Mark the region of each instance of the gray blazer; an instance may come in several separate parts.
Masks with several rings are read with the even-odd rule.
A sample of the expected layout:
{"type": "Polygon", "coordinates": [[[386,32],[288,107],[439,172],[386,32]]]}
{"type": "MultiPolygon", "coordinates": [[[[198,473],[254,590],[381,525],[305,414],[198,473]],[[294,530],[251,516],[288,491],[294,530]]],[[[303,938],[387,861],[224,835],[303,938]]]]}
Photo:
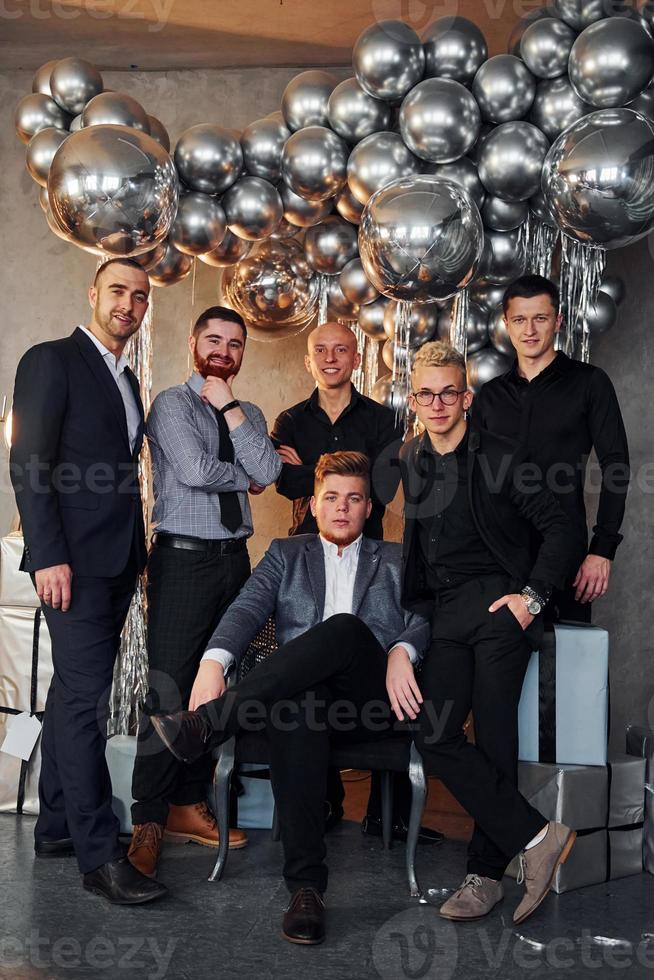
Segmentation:
{"type": "MultiPolygon", "coordinates": [[[[233,654],[237,665],[254,637],[271,615],[275,618],[277,642],[282,645],[323,621],[325,588],[324,551],[318,534],[306,534],[283,539],[275,539],[243,588],[221,619],[208,644],[207,649],[223,648],[233,654]]],[[[407,611],[400,606],[401,553],[400,544],[369,539],[363,537],[355,580],[352,612],[367,624],[384,649],[388,650],[396,642],[408,641],[421,656],[430,642],[429,622],[421,615],[407,611]]]]}

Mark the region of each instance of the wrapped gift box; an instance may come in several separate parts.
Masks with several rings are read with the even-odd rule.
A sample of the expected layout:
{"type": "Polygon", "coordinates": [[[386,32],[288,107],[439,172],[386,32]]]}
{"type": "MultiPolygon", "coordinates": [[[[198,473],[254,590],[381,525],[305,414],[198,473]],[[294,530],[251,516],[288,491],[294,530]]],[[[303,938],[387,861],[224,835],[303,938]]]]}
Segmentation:
{"type": "Polygon", "coordinates": [[[239,793],[237,801],[238,815],[238,827],[245,829],[271,829],[273,824],[274,800],[268,769],[263,769],[260,765],[243,763],[239,768],[238,774],[242,792],[239,793]]]}
{"type": "Polygon", "coordinates": [[[0,706],[23,711],[39,712],[44,710],[48,690],[53,673],[50,638],[45,620],[40,608],[35,609],[15,606],[0,606],[0,706]]]}
{"type": "Polygon", "coordinates": [[[129,735],[116,735],[108,739],[105,754],[111,780],[112,790],[112,808],[120,823],[121,833],[132,834],[131,806],[132,802],[132,776],[136,754],[137,737],[129,735]]]}
{"type": "MultiPolygon", "coordinates": [[[[39,739],[27,763],[13,756],[0,751],[0,812],[13,812],[29,814],[39,814],[38,784],[41,760],[39,739]]],[[[18,712],[13,712],[0,708],[0,745],[2,744],[12,719],[18,712]]]]}
{"type": "Polygon", "coordinates": [[[40,605],[38,597],[29,574],[19,570],[24,543],[21,533],[12,533],[0,539],[0,605],[29,607],[36,608],[40,605]]]}
{"type": "Polygon", "coordinates": [[[553,633],[546,633],[541,650],[532,654],[524,682],[519,708],[519,759],[525,761],[577,765],[605,765],[607,761],[608,719],[608,663],[609,653],[608,632],[595,626],[557,625],[553,633]]]}
{"type": "Polygon", "coordinates": [[[638,756],[644,758],[646,762],[644,815],[643,838],[643,866],[650,874],[654,874],[654,731],[645,727],[631,725],[627,728],[626,739],[626,750],[629,755],[638,756]]]}

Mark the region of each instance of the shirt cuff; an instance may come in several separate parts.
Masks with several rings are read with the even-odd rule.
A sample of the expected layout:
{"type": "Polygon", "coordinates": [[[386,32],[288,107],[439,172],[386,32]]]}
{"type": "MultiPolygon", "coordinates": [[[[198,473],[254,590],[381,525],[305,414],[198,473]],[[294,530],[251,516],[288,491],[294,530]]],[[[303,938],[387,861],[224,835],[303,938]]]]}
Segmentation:
{"type": "Polygon", "coordinates": [[[219,663],[223,668],[225,676],[235,663],[235,658],[230,652],[224,649],[216,648],[208,649],[201,658],[201,662],[208,661],[219,663]]]}
{"type": "Polygon", "coordinates": [[[408,654],[411,664],[415,665],[420,659],[417,650],[413,644],[405,641],[396,641],[389,649],[389,654],[395,647],[400,646],[404,648],[408,654]]]}
{"type": "Polygon", "coordinates": [[[612,538],[605,537],[594,534],[589,547],[588,553],[614,561],[618,545],[622,539],[622,535],[617,535],[612,538]]]}
{"type": "Polygon", "coordinates": [[[551,597],[552,591],[552,587],[540,580],[534,579],[529,579],[525,586],[529,588],[546,604],[551,597]]]}

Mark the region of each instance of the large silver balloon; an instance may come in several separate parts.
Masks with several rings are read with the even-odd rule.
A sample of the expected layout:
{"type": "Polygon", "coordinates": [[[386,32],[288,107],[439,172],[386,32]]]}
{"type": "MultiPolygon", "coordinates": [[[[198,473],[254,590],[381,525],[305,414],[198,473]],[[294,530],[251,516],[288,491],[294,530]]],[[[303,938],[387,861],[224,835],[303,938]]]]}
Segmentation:
{"type": "Polygon", "coordinates": [[[406,410],[406,400],[405,387],[398,378],[393,384],[392,373],[378,379],[374,385],[371,394],[374,401],[401,414],[406,410]]]}
{"type": "Polygon", "coordinates": [[[576,37],[575,31],[558,18],[544,18],[536,21],[527,27],[520,42],[520,54],[528,68],[536,77],[548,79],[561,76],[567,72],[569,54],[576,37]]]}
{"type": "Polygon", "coordinates": [[[286,184],[282,183],[279,187],[279,191],[282,201],[284,218],[290,223],[298,227],[309,227],[322,221],[331,211],[333,204],[332,200],[320,201],[309,201],[294,193],[286,184]]]}
{"type": "MultiPolygon", "coordinates": [[[[410,326],[409,331],[409,344],[412,348],[416,348],[427,341],[433,338],[437,330],[439,315],[439,309],[435,304],[411,303],[409,307],[410,326]]],[[[385,308],[383,325],[386,337],[392,341],[395,337],[396,327],[396,319],[400,304],[396,301],[390,301],[385,308]]]]}
{"type": "Polygon", "coordinates": [[[577,31],[582,31],[591,24],[602,19],[606,16],[603,0],[552,0],[557,16],[561,18],[564,22],[577,31]]]}
{"type": "Polygon", "coordinates": [[[314,316],[318,299],[319,281],[306,260],[300,245],[293,240],[281,241],[270,240],[256,246],[251,254],[224,272],[222,285],[225,298],[247,321],[249,334],[259,340],[273,340],[299,332],[314,316]]]}
{"type": "Polygon", "coordinates": [[[450,79],[430,78],[421,82],[411,90],[402,103],[399,119],[400,130],[405,143],[420,159],[443,164],[457,160],[466,154],[477,140],[481,124],[480,112],[474,97],[461,83],[450,79]]]}
{"type": "Polygon", "coordinates": [[[334,88],[328,103],[328,120],[331,127],[336,133],[350,144],[354,144],[373,133],[388,130],[391,122],[391,108],[387,102],[374,98],[363,90],[355,78],[348,78],[341,82],[334,88]]]}
{"type": "Polygon", "coordinates": [[[348,147],[344,140],[330,129],[319,126],[309,126],[293,133],[286,142],[282,154],[282,175],[284,180],[294,193],[310,201],[323,201],[336,195],[344,186],[347,176],[348,147]]]}
{"type": "Polygon", "coordinates": [[[197,192],[185,192],[180,195],[176,216],[169,233],[169,240],[173,247],[186,254],[197,255],[212,251],[220,244],[226,232],[226,219],[225,212],[219,203],[211,196],[197,192]]]}
{"type": "Polygon", "coordinates": [[[620,305],[624,298],[626,290],[624,281],[618,276],[608,274],[604,274],[601,281],[600,291],[609,295],[613,300],[616,305],[620,305]]]}
{"type": "Polygon", "coordinates": [[[654,122],[629,109],[623,108],[594,112],[584,117],[561,134],[549,150],[543,166],[542,189],[548,206],[560,229],[580,242],[609,248],[617,248],[637,240],[654,228],[654,122]]]}
{"type": "Polygon", "coordinates": [[[479,178],[476,164],[468,157],[463,157],[458,160],[448,164],[438,165],[431,170],[434,176],[453,181],[463,187],[471,196],[478,208],[482,207],[486,196],[484,188],[479,178]]]}
{"type": "Polygon", "coordinates": [[[339,278],[340,287],[345,297],[353,304],[360,306],[371,303],[381,295],[368,279],[359,258],[355,257],[346,264],[340,273],[339,278]]]}
{"type": "Polygon", "coordinates": [[[16,134],[23,143],[27,144],[34,135],[42,129],[53,128],[64,130],[68,129],[71,117],[55,103],[53,99],[42,93],[38,92],[27,95],[21,99],[16,108],[14,118],[16,134]]]}
{"type": "Polygon", "coordinates": [[[468,385],[476,395],[483,385],[488,381],[507,372],[512,362],[510,358],[500,353],[492,347],[486,347],[471,354],[467,361],[467,367],[468,385]]]}
{"type": "Polygon", "coordinates": [[[503,307],[501,302],[492,313],[488,322],[488,332],[492,346],[500,353],[508,357],[515,357],[515,350],[511,341],[504,317],[503,307]]]}
{"type": "MultiPolygon", "coordinates": [[[[466,321],[466,328],[467,338],[466,342],[468,355],[484,347],[488,342],[488,329],[487,324],[488,316],[485,310],[473,303],[469,303],[466,321]]],[[[450,342],[451,330],[451,308],[446,308],[439,313],[437,328],[438,338],[446,342],[450,342]]]]}
{"type": "Polygon", "coordinates": [[[536,126],[524,121],[513,121],[498,126],[488,135],[480,151],[478,169],[480,178],[488,193],[507,201],[524,201],[539,191],[543,161],[549,148],[549,142],[546,137],[536,126]]]}
{"type": "Polygon", "coordinates": [[[387,306],[390,301],[384,296],[380,296],[380,298],[370,303],[360,307],[358,318],[358,325],[363,332],[373,339],[380,340],[385,338],[384,321],[385,311],[387,306]]]}
{"type": "Polygon", "coordinates": [[[48,183],[49,200],[57,221],[78,245],[102,248],[107,254],[126,256],[148,250],[165,238],[175,216],[178,200],[178,180],[171,158],[152,137],[130,128],[117,126],[93,126],[69,135],[56,152],[50,168],[48,183]]]}
{"type": "Polygon", "coordinates": [[[483,228],[478,209],[468,194],[456,183],[428,175],[420,175],[397,180],[374,195],[366,206],[359,228],[359,252],[366,274],[376,288],[389,298],[428,303],[451,297],[473,279],[483,245],[483,228]]]}
{"type": "Polygon", "coordinates": [[[45,94],[52,99],[52,93],[50,85],[50,77],[53,69],[57,63],[57,59],[46,62],[36,72],[33,78],[32,85],[32,92],[45,94]]]}
{"type": "Polygon", "coordinates": [[[51,163],[58,148],[70,134],[66,131],[50,128],[46,128],[35,134],[27,145],[26,154],[26,165],[29,172],[35,181],[43,187],[46,187],[51,163]]]}
{"type": "Polygon", "coordinates": [[[188,188],[210,194],[222,193],[234,183],[240,174],[243,164],[243,156],[239,140],[229,131],[219,126],[206,123],[196,125],[184,131],[177,142],[174,153],[175,165],[181,179],[188,188]]]}
{"type": "Polygon", "coordinates": [[[288,83],[282,96],[281,111],[287,126],[291,132],[309,126],[328,126],[327,106],[329,98],[336,84],[336,78],[329,73],[321,70],[309,70],[299,74],[288,83]]]}
{"type": "Polygon", "coordinates": [[[409,25],[399,20],[383,20],[368,27],[359,37],[354,46],[352,62],[355,75],[362,88],[372,97],[393,102],[401,100],[406,94],[423,76],[425,65],[425,54],[419,37],[409,25]]]}
{"type": "Polygon", "coordinates": [[[506,286],[496,284],[483,279],[478,279],[472,284],[469,290],[469,296],[470,302],[480,307],[486,314],[490,314],[502,302],[506,286]]]}
{"type": "Polygon", "coordinates": [[[340,283],[340,278],[333,276],[329,278],[328,287],[328,307],[329,313],[337,318],[348,320],[357,320],[360,307],[357,303],[353,303],[343,292],[340,283]]]}
{"type": "Polygon", "coordinates": [[[282,200],[278,191],[273,184],[261,178],[246,175],[241,178],[227,190],[222,199],[222,205],[225,211],[228,227],[235,235],[248,241],[257,241],[269,237],[282,220],[283,212],[282,200]]]}
{"type": "Polygon", "coordinates": [[[336,196],[336,209],[341,216],[350,222],[359,225],[364,206],[361,202],[356,199],[349,188],[349,184],[346,184],[340,193],[336,196]]]}
{"type": "Polygon", "coordinates": [[[328,275],[337,275],[357,253],[357,233],[356,228],[342,218],[335,216],[329,216],[320,223],[309,228],[305,234],[304,247],[307,259],[311,266],[318,272],[328,275]]]}
{"type": "Polygon", "coordinates": [[[158,118],[148,113],[148,122],[150,130],[150,135],[160,143],[168,153],[170,150],[170,138],[166,128],[158,118]]]}
{"type": "MultiPolygon", "coordinates": [[[[100,72],[89,62],[83,59],[72,57],[67,57],[58,61],[52,70],[49,82],[53,99],[67,112],[73,115],[82,113],[87,103],[103,91],[103,81],[100,72]]],[[[115,120],[105,120],[111,122],[115,120]]]]}
{"type": "Polygon", "coordinates": [[[423,37],[423,45],[425,53],[425,77],[433,77],[448,78],[467,84],[471,82],[480,66],[484,63],[488,55],[488,49],[483,33],[472,21],[460,16],[445,16],[439,18],[428,27],[423,37]]]}
{"type": "Polygon", "coordinates": [[[533,23],[538,20],[558,16],[552,2],[548,2],[545,6],[529,11],[516,22],[510,33],[507,44],[507,52],[516,56],[520,56],[520,46],[522,37],[527,28],[533,23]]]}
{"type": "Polygon", "coordinates": [[[203,254],[199,256],[200,260],[204,263],[213,267],[224,268],[235,264],[249,254],[253,247],[252,243],[236,236],[227,228],[224,238],[212,251],[203,254]]]}
{"type": "Polygon", "coordinates": [[[82,112],[82,128],[100,125],[119,125],[133,128],[150,134],[149,116],[137,100],[126,94],[112,91],[99,94],[88,102],[82,112]]]}
{"type": "Polygon", "coordinates": [[[350,155],[347,166],[347,178],[350,189],[355,198],[365,205],[374,193],[394,180],[417,173],[420,168],[420,162],[405,145],[400,135],[392,132],[374,133],[363,140],[354,147],[350,155]]]}
{"type": "Polygon", "coordinates": [[[521,243],[519,230],[504,232],[498,232],[490,229],[485,230],[483,251],[479,267],[479,275],[496,284],[507,285],[524,273],[526,264],[526,256],[521,243]]]}
{"type": "Polygon", "coordinates": [[[488,195],[481,210],[481,215],[485,225],[493,230],[505,232],[518,228],[527,218],[529,211],[529,204],[524,201],[507,201],[495,196],[488,195]]]}
{"type": "Polygon", "coordinates": [[[596,336],[605,332],[611,328],[615,323],[617,319],[617,307],[612,297],[607,293],[600,289],[594,302],[590,304],[586,318],[588,329],[591,336],[596,336]]]}
{"type": "Polygon", "coordinates": [[[495,123],[502,123],[519,119],[526,115],[532,104],[535,92],[535,79],[522,60],[512,55],[502,54],[490,58],[481,66],[474,79],[472,86],[472,92],[479,106],[483,119],[495,123]]]}
{"type": "Polygon", "coordinates": [[[192,256],[177,251],[170,243],[166,243],[166,250],[164,255],[161,259],[148,269],[148,276],[153,286],[169,286],[181,281],[189,275],[193,267],[194,260],[192,256]]]}
{"type": "Polygon", "coordinates": [[[241,138],[241,144],[245,169],[250,174],[276,183],[281,177],[281,163],[283,146],[290,135],[290,131],[283,121],[271,117],[267,117],[253,122],[243,131],[241,138]]]}
{"type": "Polygon", "coordinates": [[[573,88],[567,76],[559,78],[541,81],[537,87],[529,118],[550,140],[554,139],[572,124],[592,110],[591,106],[581,100],[573,88]]]}
{"type": "Polygon", "coordinates": [[[569,59],[569,73],[570,81],[579,98],[598,108],[607,108],[623,106],[648,87],[654,73],[654,42],[644,27],[636,21],[620,17],[614,17],[599,21],[586,28],[574,42],[569,59]]]}

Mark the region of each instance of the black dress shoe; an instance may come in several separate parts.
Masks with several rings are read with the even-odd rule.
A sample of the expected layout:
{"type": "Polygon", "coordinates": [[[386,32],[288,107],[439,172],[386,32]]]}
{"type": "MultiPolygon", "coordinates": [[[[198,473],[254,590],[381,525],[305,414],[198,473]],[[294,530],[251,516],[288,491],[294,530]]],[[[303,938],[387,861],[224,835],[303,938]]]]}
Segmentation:
{"type": "Polygon", "coordinates": [[[282,936],[289,941],[297,944],[312,945],[323,943],[325,936],[324,918],[325,908],[321,894],[315,889],[310,887],[304,887],[299,889],[292,895],[290,903],[283,917],[282,930],[282,936]]]}
{"type": "Polygon", "coordinates": [[[181,711],[174,714],[151,715],[152,723],[158,735],[169,750],[178,760],[189,763],[194,761],[219,744],[222,739],[220,733],[215,733],[199,711],[181,711]]]}
{"type": "MultiPolygon", "coordinates": [[[[361,830],[364,835],[382,837],[382,823],[381,818],[367,815],[362,822],[361,826],[361,830]]],[[[444,839],[444,835],[439,832],[423,826],[419,827],[418,843],[441,844],[444,839]]],[[[392,839],[399,841],[406,842],[408,831],[408,825],[401,819],[393,824],[392,831],[392,839]]]]}
{"type": "Polygon", "coordinates": [[[164,896],[167,892],[167,888],[160,883],[144,875],[135,868],[125,856],[107,863],[97,869],[82,876],[84,888],[105,898],[113,904],[139,904],[151,901],[164,896]]]}
{"type": "Polygon", "coordinates": [[[72,838],[68,837],[55,840],[35,839],[34,850],[36,856],[43,857],[63,857],[74,856],[75,852],[72,838]]]}

